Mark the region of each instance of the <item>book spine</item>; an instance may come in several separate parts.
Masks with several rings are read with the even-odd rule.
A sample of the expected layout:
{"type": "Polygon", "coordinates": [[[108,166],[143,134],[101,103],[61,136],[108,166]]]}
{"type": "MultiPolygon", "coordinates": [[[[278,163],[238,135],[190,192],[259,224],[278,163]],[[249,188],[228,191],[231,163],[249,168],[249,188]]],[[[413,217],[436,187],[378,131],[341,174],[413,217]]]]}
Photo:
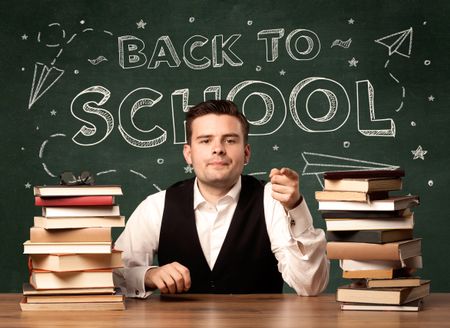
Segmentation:
{"type": "Polygon", "coordinates": [[[63,197],[43,197],[35,196],[35,206],[99,206],[114,205],[115,201],[114,196],[85,196],[63,197]]]}
{"type": "Polygon", "coordinates": [[[341,242],[327,242],[327,255],[329,259],[342,259],[365,260],[399,260],[399,249],[397,243],[377,244],[363,243],[341,242]]]}
{"type": "Polygon", "coordinates": [[[111,228],[100,227],[92,228],[68,229],[50,230],[42,228],[32,227],[30,230],[30,241],[33,242],[101,242],[111,242],[111,228]]]}

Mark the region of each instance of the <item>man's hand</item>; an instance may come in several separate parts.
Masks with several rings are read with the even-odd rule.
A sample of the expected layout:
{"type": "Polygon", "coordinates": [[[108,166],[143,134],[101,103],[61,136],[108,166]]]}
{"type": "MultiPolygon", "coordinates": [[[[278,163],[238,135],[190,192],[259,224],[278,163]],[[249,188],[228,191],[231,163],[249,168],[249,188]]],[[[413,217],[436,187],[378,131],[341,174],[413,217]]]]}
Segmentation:
{"type": "Polygon", "coordinates": [[[287,168],[277,169],[275,168],[271,170],[269,177],[271,181],[272,185],[272,197],[280,202],[287,211],[292,209],[299,205],[302,199],[299,189],[299,177],[297,173],[291,169],[287,168]]]}
{"type": "Polygon", "coordinates": [[[171,294],[184,292],[188,291],[191,286],[191,281],[189,269],[185,267],[177,262],[173,262],[163,266],[149,269],[146,273],[145,278],[145,285],[152,289],[159,289],[162,294],[169,293],[171,294]]]}

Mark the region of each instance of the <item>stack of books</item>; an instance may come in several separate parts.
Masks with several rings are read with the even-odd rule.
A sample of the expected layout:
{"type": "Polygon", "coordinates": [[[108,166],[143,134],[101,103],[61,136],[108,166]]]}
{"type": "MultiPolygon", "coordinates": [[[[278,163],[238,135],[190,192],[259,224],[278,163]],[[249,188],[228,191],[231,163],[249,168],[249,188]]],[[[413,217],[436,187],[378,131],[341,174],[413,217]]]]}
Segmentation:
{"type": "Polygon", "coordinates": [[[328,258],[338,260],[343,271],[343,278],[351,279],[350,284],[337,288],[337,301],[341,302],[341,310],[379,310],[402,311],[419,311],[422,305],[422,299],[429,294],[430,282],[414,275],[416,270],[422,268],[421,238],[414,238],[413,232],[414,222],[413,208],[419,204],[419,196],[405,195],[389,195],[393,191],[402,190],[403,170],[375,170],[330,172],[324,173],[324,190],[315,192],[321,214],[326,223],[327,251],[328,258]]]}
{"type": "Polygon", "coordinates": [[[34,226],[30,228],[30,239],[23,244],[25,253],[29,258],[30,282],[23,285],[23,298],[20,304],[22,311],[95,310],[125,310],[124,296],[113,286],[113,269],[123,266],[120,252],[113,249],[111,231],[112,227],[124,227],[125,219],[120,213],[115,197],[123,194],[120,186],[88,185],[69,186],[59,185],[57,186],[34,186],[35,205],[41,207],[43,215],[34,217],[34,226]]]}

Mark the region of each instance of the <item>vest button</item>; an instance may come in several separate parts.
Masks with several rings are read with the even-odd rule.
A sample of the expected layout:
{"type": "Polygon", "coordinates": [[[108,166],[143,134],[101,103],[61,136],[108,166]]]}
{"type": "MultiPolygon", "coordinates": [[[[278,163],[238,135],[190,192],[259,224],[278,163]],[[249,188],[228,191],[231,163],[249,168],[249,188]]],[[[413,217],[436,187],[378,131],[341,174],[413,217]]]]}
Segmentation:
{"type": "Polygon", "coordinates": [[[211,280],[210,282],[210,286],[211,288],[215,288],[215,284],[214,280],[211,280]]]}

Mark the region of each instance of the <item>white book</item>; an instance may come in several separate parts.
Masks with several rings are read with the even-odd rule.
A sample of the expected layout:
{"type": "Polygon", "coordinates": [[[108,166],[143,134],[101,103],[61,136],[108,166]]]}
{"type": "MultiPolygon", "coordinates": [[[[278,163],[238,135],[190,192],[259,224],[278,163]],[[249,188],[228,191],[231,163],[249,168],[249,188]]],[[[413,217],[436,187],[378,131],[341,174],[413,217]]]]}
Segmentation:
{"type": "Polygon", "coordinates": [[[112,287],[114,287],[112,270],[81,271],[77,272],[56,272],[37,270],[31,270],[30,283],[36,290],[45,289],[59,289],[82,288],[112,287]]]}
{"type": "Polygon", "coordinates": [[[417,196],[394,196],[386,199],[376,200],[367,203],[363,202],[347,201],[319,201],[319,210],[338,211],[342,210],[349,211],[393,211],[408,208],[415,206],[419,204],[419,200],[417,196]]]}
{"type": "Polygon", "coordinates": [[[56,242],[40,243],[32,242],[28,240],[23,244],[24,248],[23,254],[65,254],[69,253],[78,254],[108,254],[112,252],[112,242],[68,242],[62,243],[56,242]]]}
{"type": "Polygon", "coordinates": [[[120,216],[120,210],[118,204],[113,206],[92,206],[60,207],[42,207],[42,216],[47,217],[92,217],[115,216],[120,216]]]}
{"type": "Polygon", "coordinates": [[[72,186],[60,185],[51,185],[47,186],[34,186],[34,195],[42,197],[50,197],[73,196],[86,196],[109,195],[119,196],[123,195],[122,191],[121,186],[117,185],[76,185],[72,186]]]}
{"type": "Polygon", "coordinates": [[[371,270],[375,270],[398,269],[404,267],[419,269],[422,268],[422,256],[415,256],[402,261],[398,260],[357,260],[343,259],[339,260],[339,265],[343,271],[352,271],[371,270]]]}
{"type": "Polygon", "coordinates": [[[412,213],[411,215],[404,217],[395,218],[377,219],[334,219],[326,219],[326,227],[328,231],[339,231],[374,230],[381,230],[404,229],[413,229],[414,225],[414,218],[412,213]]]}

